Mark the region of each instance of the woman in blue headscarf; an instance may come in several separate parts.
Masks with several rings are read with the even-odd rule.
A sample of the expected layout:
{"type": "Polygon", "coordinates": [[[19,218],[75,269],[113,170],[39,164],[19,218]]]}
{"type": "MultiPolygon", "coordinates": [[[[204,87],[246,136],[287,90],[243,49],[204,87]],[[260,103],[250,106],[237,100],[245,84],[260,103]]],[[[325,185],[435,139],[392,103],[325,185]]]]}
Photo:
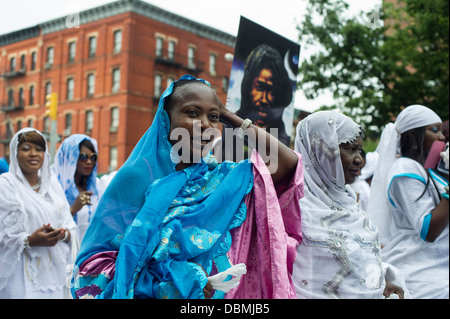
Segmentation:
{"type": "Polygon", "coordinates": [[[52,169],[61,185],[65,193],[67,199],[71,207],[71,212],[77,225],[77,232],[79,241],[81,242],[98,204],[102,191],[97,176],[97,158],[98,150],[96,140],[86,135],[80,134],[74,134],[65,139],[57,151],[52,169]]]}
{"type": "MultiPolygon", "coordinates": [[[[232,293],[233,297],[296,298],[290,275],[297,245],[301,239],[298,200],[302,195],[303,180],[301,161],[299,155],[279,142],[274,137],[225,109],[208,82],[186,75],[171,85],[162,95],[153,123],[138,143],[127,160],[110,183],[101,200],[83,241],[74,271],[72,294],[77,298],[204,298],[209,276],[213,270],[221,272],[236,263],[246,263],[248,271],[246,277],[232,293]],[[269,163],[267,167],[259,154],[254,153],[251,161],[214,163],[207,148],[214,143],[213,133],[220,127],[221,118],[257,142],[266,142],[267,149],[260,150],[269,163]],[[269,144],[276,145],[275,152],[270,153],[269,144]]],[[[224,295],[216,292],[215,297],[224,295]]]]}

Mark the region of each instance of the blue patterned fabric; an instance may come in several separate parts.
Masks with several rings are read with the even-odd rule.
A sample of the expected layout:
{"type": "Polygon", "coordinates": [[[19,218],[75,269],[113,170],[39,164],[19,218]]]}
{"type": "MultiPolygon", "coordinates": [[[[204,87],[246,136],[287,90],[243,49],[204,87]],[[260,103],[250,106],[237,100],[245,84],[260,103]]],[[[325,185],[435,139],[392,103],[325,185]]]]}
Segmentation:
{"type": "MultiPolygon", "coordinates": [[[[80,267],[85,260],[100,252],[119,251],[115,266],[115,275],[97,298],[203,298],[203,289],[207,282],[205,270],[209,273],[212,268],[212,260],[228,251],[231,244],[229,230],[240,225],[246,217],[245,195],[249,193],[253,185],[252,164],[248,161],[237,163],[226,162],[218,165],[213,169],[208,167],[206,158],[182,171],[175,171],[175,165],[170,159],[171,145],[167,138],[170,126],[168,114],[163,108],[165,99],[172,93],[174,82],[162,95],[153,123],[138,143],[125,163],[116,174],[103,195],[93,219],[82,243],[76,266],[80,267]]],[[[81,281],[86,279],[79,275],[74,287],[82,289],[81,281]]],[[[187,75],[179,79],[196,79],[187,75]]],[[[71,290],[75,297],[75,289],[71,290]]]]}

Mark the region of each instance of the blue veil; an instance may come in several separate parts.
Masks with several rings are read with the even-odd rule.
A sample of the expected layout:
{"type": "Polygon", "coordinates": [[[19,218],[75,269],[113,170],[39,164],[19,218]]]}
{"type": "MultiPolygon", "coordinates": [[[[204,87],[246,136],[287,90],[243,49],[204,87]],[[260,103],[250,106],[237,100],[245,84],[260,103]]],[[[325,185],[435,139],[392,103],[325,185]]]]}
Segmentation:
{"type": "MultiPolygon", "coordinates": [[[[175,165],[170,158],[171,145],[168,139],[170,125],[168,115],[164,108],[165,99],[173,92],[174,82],[162,95],[152,125],[142,137],[127,160],[114,177],[101,199],[94,217],[83,240],[76,262],[74,276],[84,261],[98,253],[118,250],[114,278],[102,287],[103,292],[97,298],[203,298],[203,289],[208,281],[202,267],[209,273],[212,268],[212,260],[225,254],[230,249],[231,237],[229,230],[240,225],[246,217],[245,195],[249,193],[253,185],[252,164],[247,161],[239,163],[225,162],[210,170],[204,159],[182,171],[175,171],[175,165]]],[[[71,290],[75,297],[75,289],[90,285],[89,278],[75,277],[75,287],[71,290]]],[[[185,75],[178,80],[197,80],[193,76],[185,75]]]]}

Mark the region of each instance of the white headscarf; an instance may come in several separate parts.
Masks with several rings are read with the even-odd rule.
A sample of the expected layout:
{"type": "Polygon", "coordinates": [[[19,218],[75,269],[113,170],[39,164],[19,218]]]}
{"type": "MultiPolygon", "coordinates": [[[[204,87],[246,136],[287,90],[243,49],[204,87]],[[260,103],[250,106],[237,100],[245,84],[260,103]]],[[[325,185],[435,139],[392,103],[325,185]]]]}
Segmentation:
{"type": "Polygon", "coordinates": [[[354,194],[350,187],[346,187],[344,173],[340,156],[339,145],[343,143],[351,142],[361,135],[362,131],[360,126],[345,115],[336,112],[328,111],[321,111],[310,115],[298,124],[295,142],[295,150],[301,153],[305,169],[304,174],[305,183],[310,191],[317,198],[312,200],[319,206],[325,205],[329,207],[334,207],[336,203],[345,207],[357,205],[356,200],[349,198],[347,191],[354,194]]]}
{"type": "MultiPolygon", "coordinates": [[[[24,133],[32,132],[36,132],[44,138],[44,141],[46,141],[45,137],[41,133],[35,129],[26,127],[22,129],[14,135],[10,142],[10,167],[9,172],[16,177],[18,181],[25,186],[30,186],[27,180],[23,174],[18,162],[17,157],[18,150],[19,136],[24,133]]],[[[50,156],[47,147],[44,156],[44,161],[42,166],[38,173],[41,182],[41,186],[38,193],[42,194],[46,194],[49,188],[51,176],[50,165],[50,156]]]]}
{"type": "Polygon", "coordinates": [[[432,110],[422,105],[410,105],[400,112],[395,122],[387,124],[381,135],[380,141],[376,150],[380,159],[377,164],[371,186],[371,194],[369,202],[368,213],[371,220],[375,223],[379,230],[382,243],[386,244],[390,237],[389,231],[389,227],[392,223],[387,195],[388,181],[388,175],[389,171],[400,152],[400,142],[401,134],[412,129],[423,127],[436,123],[442,123],[440,117],[432,110]]]}

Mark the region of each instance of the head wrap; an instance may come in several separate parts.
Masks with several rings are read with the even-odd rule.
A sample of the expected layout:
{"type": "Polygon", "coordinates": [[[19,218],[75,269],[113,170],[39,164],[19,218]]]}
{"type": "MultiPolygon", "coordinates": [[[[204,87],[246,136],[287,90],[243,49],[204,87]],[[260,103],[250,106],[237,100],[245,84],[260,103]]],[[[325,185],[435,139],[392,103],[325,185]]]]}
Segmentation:
{"type": "MultiPolygon", "coordinates": [[[[98,149],[96,140],[86,135],[80,134],[74,134],[65,139],[57,151],[55,158],[55,162],[52,169],[62,186],[70,205],[72,205],[79,193],[74,178],[77,167],[78,159],[80,153],[79,148],[79,144],[86,140],[90,141],[93,145],[96,153],[98,153],[98,149]]],[[[97,165],[95,165],[87,179],[87,190],[98,196],[98,192],[96,183],[97,175],[97,165]]]]}
{"type": "MultiPolygon", "coordinates": [[[[10,165],[9,172],[16,177],[17,180],[22,184],[28,186],[29,184],[27,180],[23,174],[17,159],[18,149],[18,141],[19,137],[22,133],[35,132],[42,136],[46,144],[48,144],[44,136],[37,130],[33,128],[23,128],[14,135],[10,142],[10,165]]],[[[39,168],[38,175],[41,182],[41,186],[39,192],[40,194],[44,194],[48,191],[50,183],[51,178],[50,163],[50,155],[47,146],[44,155],[44,161],[40,170],[39,168]]]]}
{"type": "Polygon", "coordinates": [[[336,112],[328,111],[321,111],[310,115],[298,124],[295,142],[295,150],[301,153],[305,169],[305,181],[311,191],[322,201],[330,204],[334,199],[334,197],[346,191],[344,173],[340,156],[339,145],[353,141],[362,134],[361,127],[347,116],[336,112]]]}
{"type": "Polygon", "coordinates": [[[384,244],[389,240],[390,236],[388,229],[392,222],[390,214],[390,205],[387,197],[388,175],[389,171],[400,152],[400,139],[402,134],[412,129],[423,127],[436,123],[442,123],[441,119],[434,111],[427,107],[422,105],[412,105],[407,107],[399,113],[395,122],[387,124],[382,133],[376,151],[379,155],[379,160],[376,167],[371,185],[371,194],[368,209],[368,213],[371,219],[379,229],[381,239],[384,244]]]}

